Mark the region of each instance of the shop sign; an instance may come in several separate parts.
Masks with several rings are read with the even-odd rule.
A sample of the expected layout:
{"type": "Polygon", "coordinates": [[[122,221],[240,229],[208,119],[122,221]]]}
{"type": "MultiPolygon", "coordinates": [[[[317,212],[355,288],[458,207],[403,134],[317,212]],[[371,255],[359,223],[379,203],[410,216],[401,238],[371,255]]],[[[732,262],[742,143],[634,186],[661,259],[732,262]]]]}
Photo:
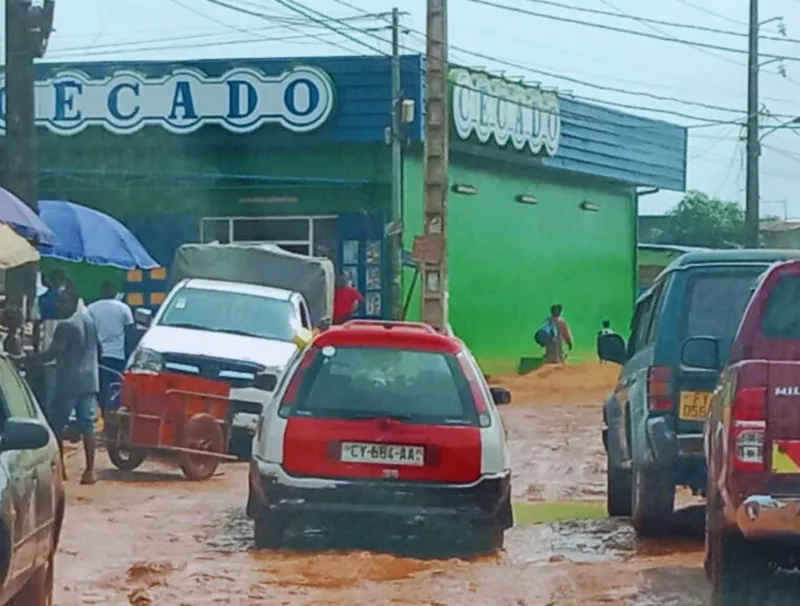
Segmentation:
{"type": "MultiPolygon", "coordinates": [[[[159,125],[171,133],[187,134],[209,125],[216,125],[234,133],[249,133],[266,124],[278,124],[291,132],[304,133],[318,129],[328,120],[334,110],[335,92],[332,80],[327,73],[317,68],[302,66],[275,76],[267,76],[258,70],[247,68],[235,68],[218,77],[211,77],[193,68],[178,68],[166,77],[151,78],[130,70],[120,70],[107,79],[92,79],[79,70],[69,69],[58,72],[53,78],[36,82],[36,121],[56,134],[75,135],[90,126],[101,126],[114,134],[132,134],[149,125],[159,125]]],[[[0,130],[5,131],[4,83],[0,100],[0,130]]]]}
{"type": "Polygon", "coordinates": [[[543,153],[553,157],[558,151],[561,133],[561,117],[558,97],[555,92],[524,86],[482,74],[473,73],[462,69],[450,70],[450,78],[452,85],[452,113],[456,134],[464,141],[474,134],[481,143],[486,144],[492,138],[500,148],[510,144],[519,151],[527,150],[536,155],[543,153]]]}

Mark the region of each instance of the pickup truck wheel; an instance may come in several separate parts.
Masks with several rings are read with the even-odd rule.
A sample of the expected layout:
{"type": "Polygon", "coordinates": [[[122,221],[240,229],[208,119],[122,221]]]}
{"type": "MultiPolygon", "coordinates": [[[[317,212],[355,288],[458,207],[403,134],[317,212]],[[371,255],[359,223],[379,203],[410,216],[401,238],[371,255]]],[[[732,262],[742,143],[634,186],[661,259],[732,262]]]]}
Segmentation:
{"type": "Polygon", "coordinates": [[[674,511],[675,489],[675,484],[669,471],[663,469],[643,470],[634,468],[632,474],[631,507],[631,515],[634,528],[642,536],[656,536],[663,535],[667,521],[674,511]]]}
{"type": "Polygon", "coordinates": [[[627,517],[631,515],[632,502],[631,493],[632,489],[631,484],[631,470],[613,467],[611,459],[607,455],[607,469],[606,474],[607,488],[606,493],[607,499],[607,512],[610,517],[627,517]]]}
{"type": "Polygon", "coordinates": [[[717,530],[712,537],[713,546],[709,551],[710,560],[707,565],[709,569],[712,589],[712,606],[727,606],[731,604],[761,604],[770,594],[770,583],[773,571],[767,546],[761,543],[747,541],[740,533],[728,530],[717,530]]]}

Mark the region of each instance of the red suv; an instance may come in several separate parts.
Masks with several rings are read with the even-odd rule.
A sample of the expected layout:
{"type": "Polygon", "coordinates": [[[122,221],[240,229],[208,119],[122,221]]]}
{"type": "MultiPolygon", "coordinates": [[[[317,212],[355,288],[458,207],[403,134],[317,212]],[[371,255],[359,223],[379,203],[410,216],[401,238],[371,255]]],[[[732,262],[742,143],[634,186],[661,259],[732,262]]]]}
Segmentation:
{"type": "Polygon", "coordinates": [[[274,549],[282,545],[286,526],[313,522],[328,527],[397,528],[410,533],[410,528],[431,529],[437,523],[450,523],[480,551],[501,548],[504,533],[513,523],[510,495],[510,459],[501,418],[495,405],[511,403],[509,391],[488,386],[472,354],[460,340],[437,333],[432,327],[422,324],[355,320],[323,332],[293,358],[258,423],[250,468],[247,513],[255,522],[255,546],[274,549]]]}
{"type": "MultiPolygon", "coordinates": [[[[765,597],[761,592],[773,566],[794,566],[800,563],[800,404],[800,261],[776,263],[760,277],[743,317],[728,360],[713,396],[704,434],[708,470],[706,542],[706,570],[714,586],[715,597],[723,603],[751,603],[743,600],[745,595],[754,597],[752,603],[761,603],[765,597]]],[[[712,338],[700,337],[686,342],[683,352],[684,366],[700,369],[719,365],[719,346],[712,338]]]]}

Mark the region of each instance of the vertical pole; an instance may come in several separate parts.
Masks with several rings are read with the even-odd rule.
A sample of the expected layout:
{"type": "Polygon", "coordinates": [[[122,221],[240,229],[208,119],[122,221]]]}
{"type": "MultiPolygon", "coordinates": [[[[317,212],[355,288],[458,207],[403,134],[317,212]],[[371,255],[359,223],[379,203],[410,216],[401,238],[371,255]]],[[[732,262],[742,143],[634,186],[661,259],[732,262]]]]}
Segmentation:
{"type": "Polygon", "coordinates": [[[758,0],[750,0],[749,26],[748,73],[747,131],[746,209],[745,214],[745,245],[750,248],[758,248],[760,244],[759,239],[759,205],[760,201],[759,170],[760,143],[759,138],[759,92],[758,88],[759,66],[759,58],[758,39],[759,33],[758,10],[758,0]]]}
{"type": "Polygon", "coordinates": [[[402,265],[403,231],[399,226],[403,223],[402,208],[402,119],[401,114],[402,106],[400,47],[400,11],[395,7],[392,11],[392,63],[391,68],[392,84],[392,109],[391,144],[392,162],[391,183],[392,187],[391,198],[391,217],[390,221],[393,231],[389,239],[391,259],[391,313],[393,319],[400,320],[404,317],[402,295],[402,265]]]}
{"type": "MultiPolygon", "coordinates": [[[[5,32],[6,67],[5,72],[5,123],[4,162],[1,185],[13,193],[38,214],[38,144],[35,126],[35,101],[34,97],[35,83],[34,57],[36,53],[32,35],[31,0],[5,0],[6,15],[5,32]]],[[[7,273],[7,297],[12,304],[21,305],[25,296],[32,302],[35,295],[36,267],[23,266],[7,273]]]]}
{"type": "Polygon", "coordinates": [[[424,232],[420,248],[425,249],[426,254],[417,256],[422,265],[421,298],[421,319],[443,332],[448,329],[446,241],[449,149],[448,62],[447,21],[446,0],[427,0],[426,57],[426,100],[424,162],[424,232]]]}

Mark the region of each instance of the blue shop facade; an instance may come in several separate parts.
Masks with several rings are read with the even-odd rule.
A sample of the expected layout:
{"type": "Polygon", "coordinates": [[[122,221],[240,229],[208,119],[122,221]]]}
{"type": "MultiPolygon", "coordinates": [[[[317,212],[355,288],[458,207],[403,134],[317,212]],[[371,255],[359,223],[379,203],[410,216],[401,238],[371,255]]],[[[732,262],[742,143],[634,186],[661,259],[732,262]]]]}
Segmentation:
{"type": "MultiPolygon", "coordinates": [[[[365,315],[386,318],[390,308],[389,227],[398,227],[391,214],[391,150],[389,144],[392,102],[390,58],[365,56],[144,62],[38,63],[36,119],[40,129],[40,198],[69,200],[107,212],[127,224],[160,263],[168,268],[177,247],[186,242],[271,242],[297,253],[330,256],[339,272],[350,276],[366,297],[365,315]]],[[[491,151],[504,166],[520,168],[520,158],[535,164],[535,170],[569,175],[583,159],[562,142],[562,133],[582,132],[591,118],[609,110],[565,99],[560,106],[533,94],[525,99],[535,108],[541,103],[549,116],[546,153],[523,154],[509,145],[485,145],[479,107],[476,130],[483,138],[453,136],[453,150],[491,151]],[[579,129],[572,127],[578,115],[579,129]]],[[[412,54],[401,59],[402,98],[414,102],[414,112],[404,129],[404,199],[419,199],[424,184],[416,176],[423,143],[425,58],[412,54]]],[[[668,143],[651,142],[670,157],[662,179],[657,174],[647,185],[674,189],[685,176],[685,137],[676,139],[672,126],[668,143]]],[[[583,172],[611,182],[624,178],[596,160],[620,148],[619,131],[607,145],[591,140],[592,157],[582,164],[583,172]]],[[[156,306],[163,296],[163,270],[137,276],[131,304],[156,306]]],[[[420,222],[417,204],[408,204],[401,219],[409,232],[420,222]]],[[[5,128],[3,104],[0,96],[0,130],[5,128]]],[[[89,290],[101,280],[91,275],[89,290]]]]}

